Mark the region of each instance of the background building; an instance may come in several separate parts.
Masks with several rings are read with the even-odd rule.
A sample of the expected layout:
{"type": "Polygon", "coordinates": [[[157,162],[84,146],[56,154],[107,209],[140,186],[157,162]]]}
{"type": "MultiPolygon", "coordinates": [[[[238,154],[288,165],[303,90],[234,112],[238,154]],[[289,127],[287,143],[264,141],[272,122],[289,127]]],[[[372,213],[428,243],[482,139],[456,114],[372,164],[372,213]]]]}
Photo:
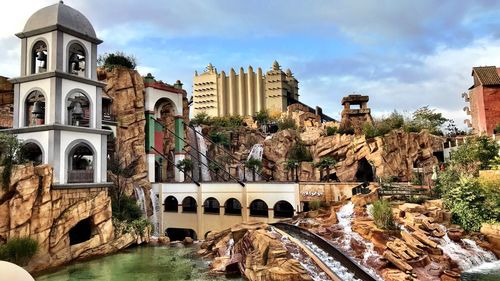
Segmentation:
{"type": "Polygon", "coordinates": [[[209,64],[203,73],[199,75],[196,71],[193,82],[193,115],[204,112],[211,116],[221,116],[240,115],[244,116],[253,115],[257,112],[263,110],[283,112],[287,111],[287,106],[298,102],[298,82],[289,69],[286,72],[282,71],[280,65],[275,61],[270,71],[268,71],[264,76],[260,67],[256,73],[250,65],[246,74],[241,67],[238,74],[232,68],[227,76],[224,71],[218,73],[216,68],[209,64]]]}
{"type": "Polygon", "coordinates": [[[483,67],[473,67],[472,74],[475,83],[469,88],[469,92],[462,95],[466,102],[469,102],[469,106],[464,107],[464,111],[472,118],[465,120],[465,123],[472,128],[474,134],[493,134],[497,124],[500,124],[500,68],[496,68],[495,66],[485,66],[483,67]]]}

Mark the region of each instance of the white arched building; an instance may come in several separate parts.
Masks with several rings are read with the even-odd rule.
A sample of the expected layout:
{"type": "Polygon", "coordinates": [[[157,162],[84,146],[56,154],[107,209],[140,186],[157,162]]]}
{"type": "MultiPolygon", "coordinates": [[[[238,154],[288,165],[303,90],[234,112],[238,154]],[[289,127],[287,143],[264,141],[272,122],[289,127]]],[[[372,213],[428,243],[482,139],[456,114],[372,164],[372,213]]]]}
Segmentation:
{"type": "Polygon", "coordinates": [[[59,3],[43,8],[30,17],[21,33],[16,34],[21,40],[21,76],[10,80],[14,85],[14,119],[12,132],[27,145],[38,151],[36,158],[38,162],[51,164],[54,169],[54,184],[63,185],[71,184],[92,185],[106,183],[107,131],[101,128],[102,118],[101,92],[105,84],[97,81],[96,76],[97,47],[102,41],[97,38],[93,27],[84,15],[60,1],[59,3]]]}

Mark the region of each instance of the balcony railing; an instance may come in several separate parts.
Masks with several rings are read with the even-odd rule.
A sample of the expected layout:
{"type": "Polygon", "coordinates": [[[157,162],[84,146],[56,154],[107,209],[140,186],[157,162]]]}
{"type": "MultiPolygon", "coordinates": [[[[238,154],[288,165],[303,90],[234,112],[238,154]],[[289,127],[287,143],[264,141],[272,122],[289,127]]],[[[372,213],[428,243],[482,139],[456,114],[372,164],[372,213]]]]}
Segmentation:
{"type": "Polygon", "coordinates": [[[69,171],[68,172],[68,183],[90,183],[94,182],[94,174],[93,170],[71,170],[69,171]]]}

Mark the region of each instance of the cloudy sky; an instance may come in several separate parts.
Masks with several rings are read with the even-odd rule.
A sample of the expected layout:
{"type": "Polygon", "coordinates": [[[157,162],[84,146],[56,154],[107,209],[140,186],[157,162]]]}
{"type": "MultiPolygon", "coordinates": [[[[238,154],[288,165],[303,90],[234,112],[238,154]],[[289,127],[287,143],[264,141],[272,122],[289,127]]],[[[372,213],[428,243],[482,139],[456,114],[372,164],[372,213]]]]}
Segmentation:
{"type": "MultiPolygon", "coordinates": [[[[369,104],[375,115],[383,115],[394,110],[410,112],[422,106],[428,105],[444,113],[446,117],[455,119],[460,126],[466,116],[461,109],[466,105],[459,96],[472,84],[471,66],[500,65],[500,1],[474,1],[444,0],[440,1],[328,0],[248,0],[244,1],[230,0],[140,0],[66,0],[65,3],[79,10],[89,18],[103,42],[99,47],[99,53],[121,51],[136,56],[141,74],[152,72],[156,78],[171,83],[180,78],[190,94],[194,70],[202,71],[209,62],[219,70],[251,66],[268,70],[275,59],[285,68],[290,68],[299,81],[301,100],[312,106],[321,105],[325,113],[338,118],[341,110],[340,101],[345,94],[358,93],[371,96],[369,104]]],[[[0,45],[3,51],[0,55],[0,75],[11,77],[19,75],[19,39],[13,34],[22,30],[25,22],[32,13],[57,1],[33,0],[18,0],[3,2],[0,20],[0,45]]]]}

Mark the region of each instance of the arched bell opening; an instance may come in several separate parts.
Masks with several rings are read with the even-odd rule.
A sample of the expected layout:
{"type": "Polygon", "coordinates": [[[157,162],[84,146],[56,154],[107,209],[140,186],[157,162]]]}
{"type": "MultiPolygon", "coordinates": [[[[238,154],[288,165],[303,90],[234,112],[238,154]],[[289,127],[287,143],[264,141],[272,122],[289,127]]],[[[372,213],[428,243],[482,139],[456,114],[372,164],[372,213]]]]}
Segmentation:
{"type": "Polygon", "coordinates": [[[72,43],[68,48],[68,63],[67,67],[68,73],[79,76],[84,77],[86,77],[86,65],[87,67],[86,56],[87,58],[86,52],[84,48],[81,44],[77,43],[72,43]]]}
{"type": "Polygon", "coordinates": [[[89,98],[83,93],[79,92],[75,92],[68,96],[66,103],[67,111],[67,124],[69,125],[83,127],[90,127],[90,123],[91,109],[89,98]]]}
{"type": "Polygon", "coordinates": [[[24,142],[21,148],[21,152],[22,158],[32,162],[35,166],[43,163],[43,153],[42,149],[37,143],[31,142],[24,142]]]}
{"type": "Polygon", "coordinates": [[[41,91],[35,90],[30,93],[26,98],[25,103],[25,126],[31,127],[45,124],[45,102],[46,100],[44,95],[41,91]]]}
{"type": "Polygon", "coordinates": [[[166,182],[173,181],[175,177],[175,166],[171,163],[175,163],[175,148],[176,136],[171,132],[175,132],[175,122],[176,110],[174,102],[167,98],[162,98],[155,103],[154,110],[154,118],[163,126],[155,126],[155,141],[154,139],[155,149],[160,151],[169,158],[167,162],[166,160],[161,167],[161,181],[166,182]]]}
{"type": "Polygon", "coordinates": [[[40,73],[47,72],[48,55],[48,51],[47,44],[43,41],[37,41],[33,46],[31,53],[31,74],[36,74],[40,73]]]}
{"type": "Polygon", "coordinates": [[[68,183],[89,183],[94,182],[94,170],[95,158],[94,151],[88,144],[84,143],[79,143],[72,148],[69,153],[68,166],[68,183]]]}

